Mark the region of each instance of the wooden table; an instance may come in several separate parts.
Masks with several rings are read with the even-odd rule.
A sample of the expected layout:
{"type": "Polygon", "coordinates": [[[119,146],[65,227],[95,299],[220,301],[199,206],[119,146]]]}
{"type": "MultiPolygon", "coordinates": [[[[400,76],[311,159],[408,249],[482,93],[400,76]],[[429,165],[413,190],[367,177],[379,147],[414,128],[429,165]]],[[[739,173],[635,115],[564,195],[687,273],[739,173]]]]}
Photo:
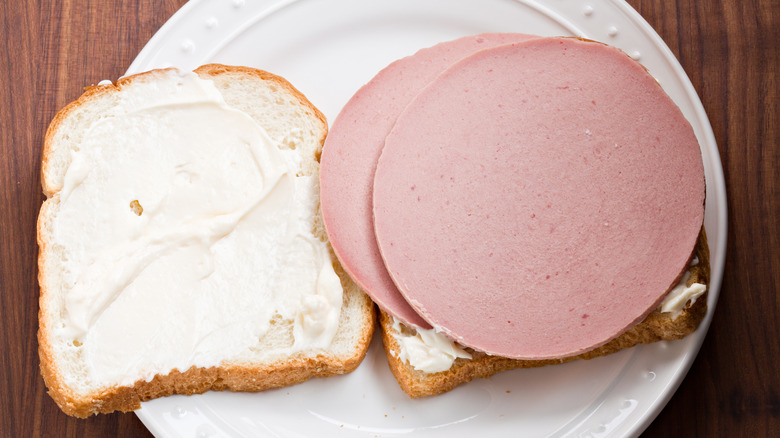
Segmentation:
{"type": "MultiPolygon", "coordinates": [[[[778,66],[780,5],[774,0],[717,1],[713,0],[629,0],[669,45],[690,77],[711,120],[725,170],[729,207],[728,253],[721,295],[710,330],[695,364],[673,398],[644,435],[649,437],[776,436],[780,433],[780,197],[780,152],[778,130],[778,66]]],[[[38,370],[37,344],[36,217],[42,198],[38,173],[43,134],[55,112],[80,94],[84,86],[106,78],[118,78],[157,29],[183,4],[184,0],[126,0],[110,2],[91,0],[63,0],[55,1],[4,1],[0,6],[0,40],[5,56],[0,64],[0,130],[0,310],[2,377],[0,381],[0,436],[67,436],[71,437],[144,436],[149,434],[134,414],[100,415],[83,421],[62,414],[47,394],[38,370]]]]}

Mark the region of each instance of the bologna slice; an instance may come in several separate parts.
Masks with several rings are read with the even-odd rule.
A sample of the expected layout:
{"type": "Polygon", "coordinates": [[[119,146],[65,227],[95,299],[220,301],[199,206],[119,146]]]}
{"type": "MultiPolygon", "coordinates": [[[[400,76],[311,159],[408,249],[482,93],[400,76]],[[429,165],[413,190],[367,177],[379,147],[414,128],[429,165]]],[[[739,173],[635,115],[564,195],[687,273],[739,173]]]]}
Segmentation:
{"type": "Polygon", "coordinates": [[[415,54],[392,63],[358,91],[345,106],[333,123],[323,149],[321,160],[321,210],[328,236],[336,254],[347,272],[369,295],[383,309],[406,323],[428,328],[428,324],[415,313],[400,294],[388,275],[378,250],[374,234],[371,203],[374,172],[385,139],[397,117],[421,89],[452,64],[478,50],[532,38],[532,36],[520,34],[482,34],[458,39],[421,50],[415,54]]]}
{"type": "Polygon", "coordinates": [[[703,220],[705,188],[701,152],[693,130],[675,104],[644,69],[616,48],[571,38],[542,38],[480,51],[456,63],[416,96],[397,120],[388,137],[376,170],[373,198],[376,237],[389,274],[413,308],[433,326],[461,343],[493,355],[524,359],[561,358],[598,347],[645,318],[680,277],[691,257],[703,220]]]}

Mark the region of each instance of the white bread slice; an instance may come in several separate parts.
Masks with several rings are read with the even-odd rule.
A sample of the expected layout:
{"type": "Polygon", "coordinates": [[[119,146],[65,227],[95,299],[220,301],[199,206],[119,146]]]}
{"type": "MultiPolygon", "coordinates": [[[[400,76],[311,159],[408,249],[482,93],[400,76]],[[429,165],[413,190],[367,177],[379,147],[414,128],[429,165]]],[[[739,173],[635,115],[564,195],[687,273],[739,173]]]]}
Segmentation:
{"type": "MultiPolygon", "coordinates": [[[[326,349],[310,348],[285,356],[265,354],[279,348],[283,350],[293,344],[293,320],[272,320],[270,330],[241,357],[223,361],[216,366],[161,370],[149,380],[139,379],[130,385],[113,385],[91,388],[80,382],[88,380],[77,349],[72,348],[74,339],[65,338],[57,328],[62,326],[64,307],[63,262],[68,256],[67,249],[54,244],[52,237],[61,201],[59,196],[71,158],[86,130],[96,120],[109,115],[124,90],[140,83],[153,82],[171,72],[158,70],[123,78],[112,84],[88,87],[82,96],[57,114],[46,133],[42,161],[42,186],[48,199],[42,205],[38,222],[40,303],[38,336],[41,371],[51,396],[65,413],[81,418],[94,414],[138,409],[142,401],[173,394],[194,394],[212,390],[257,391],[299,383],[313,377],[323,377],[346,373],[355,369],[365,356],[374,329],[375,315],[372,302],[344,273],[328,245],[334,269],[340,279],[343,295],[337,330],[332,342],[326,349]]],[[[320,152],[327,132],[326,119],[304,96],[283,78],[256,69],[212,64],[194,70],[201,79],[211,79],[227,104],[246,113],[265,129],[278,148],[292,150],[300,155],[298,175],[318,176],[320,152]]],[[[311,225],[314,237],[326,243],[326,235],[318,213],[311,225]]],[[[318,200],[313,208],[319,211],[318,200]]]]}
{"type": "MultiPolygon", "coordinates": [[[[499,372],[515,369],[537,367],[558,364],[580,359],[586,360],[607,355],[639,344],[681,339],[695,331],[707,312],[706,292],[692,303],[687,303],[680,314],[675,318],[672,313],[661,313],[660,308],[653,311],[641,322],[606,344],[593,350],[577,356],[547,360],[518,360],[488,355],[469,348],[463,349],[472,355],[471,359],[457,358],[448,370],[430,373],[418,370],[401,358],[398,325],[394,325],[394,319],[380,309],[380,325],[383,344],[390,369],[404,392],[412,398],[417,398],[441,394],[449,391],[476,378],[487,378],[499,372]]],[[[694,262],[688,268],[689,275],[686,282],[687,286],[697,283],[708,285],[710,276],[709,253],[705,232],[703,227],[693,257],[694,262]]],[[[410,330],[401,324],[400,328],[405,331],[410,330]]]]}

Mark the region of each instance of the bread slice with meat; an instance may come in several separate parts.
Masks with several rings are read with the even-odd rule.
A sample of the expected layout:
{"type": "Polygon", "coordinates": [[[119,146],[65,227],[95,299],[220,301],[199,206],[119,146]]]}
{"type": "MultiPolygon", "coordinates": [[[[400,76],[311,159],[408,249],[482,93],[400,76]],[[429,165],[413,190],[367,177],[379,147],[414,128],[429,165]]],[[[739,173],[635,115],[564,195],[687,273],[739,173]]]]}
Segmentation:
{"type": "MultiPolygon", "coordinates": [[[[456,358],[449,370],[438,372],[427,372],[416,369],[402,358],[399,337],[413,335],[415,331],[394,320],[392,316],[380,310],[380,324],[382,340],[390,369],[404,392],[413,398],[417,398],[442,394],[477,378],[487,378],[497,373],[513,369],[539,367],[563,363],[581,359],[586,360],[611,354],[637,345],[665,340],[678,340],[694,332],[707,313],[707,292],[695,299],[687,303],[679,314],[672,312],[662,312],[660,307],[654,310],[641,322],[606,344],[580,355],[566,358],[546,360],[519,360],[493,356],[468,348],[462,348],[471,355],[471,359],[456,358]]],[[[684,277],[687,286],[697,283],[709,286],[710,275],[709,254],[705,231],[703,227],[690,265],[687,270],[690,274],[684,277]]]]}
{"type": "MultiPolygon", "coordinates": [[[[127,384],[96,382],[85,363],[82,341],[65,331],[67,312],[65,300],[73,285],[69,270],[73,269],[73,252],[54,238],[69,225],[58,218],[68,197],[61,194],[74,156],[81,151],[83,140],[92,125],[103,119],[125,117],[117,108],[120,101],[135,99],[143,106],[144,88],[154,94],[158,83],[171,75],[180,74],[172,70],[157,70],[123,78],[114,83],[88,87],[82,96],[57,114],[46,133],[42,159],[42,183],[47,199],[42,205],[38,221],[40,306],[38,339],[41,371],[50,395],[66,414],[81,417],[115,411],[129,411],[139,408],[142,401],[174,394],[194,394],[212,390],[257,391],[299,383],[314,377],[323,377],[346,373],[355,369],[365,356],[375,325],[373,304],[342,270],[329,247],[319,214],[318,193],[315,186],[308,208],[315,212],[310,224],[311,234],[327,248],[342,291],[335,334],[327,347],[315,346],[290,350],[295,341],[295,321],[275,315],[264,335],[242,353],[221,357],[219,348],[207,354],[220,359],[206,367],[196,364],[170,369],[145,370],[144,375],[127,384]]],[[[278,149],[293,155],[298,167],[296,175],[318,180],[319,156],[327,131],[326,119],[304,96],[283,78],[257,69],[211,64],[194,70],[197,76],[213,83],[227,105],[246,114],[265,130],[278,149]]],[[[155,329],[143,326],[148,322],[140,320],[123,328],[124,335],[132,337],[136,331],[155,329]]],[[[187,307],[167,309],[175,320],[202,317],[187,313],[187,307]]],[[[114,133],[122,137],[154,135],[143,129],[114,133]]],[[[91,238],[88,229],[73,229],[81,241],[89,242],[91,238]]],[[[246,302],[217,303],[228,308],[242,309],[246,302]]],[[[218,286],[229,291],[234,285],[229,281],[218,286]]],[[[95,211],[82,211],[85,217],[96,216],[95,211]]],[[[251,278],[261,280],[266,273],[259,272],[251,278]]],[[[169,335],[160,329],[159,337],[169,335]]],[[[141,353],[155,355],[154,350],[141,353]]],[[[114,172],[123,172],[121,165],[114,172]]],[[[156,160],[151,156],[143,159],[156,160]]]]}

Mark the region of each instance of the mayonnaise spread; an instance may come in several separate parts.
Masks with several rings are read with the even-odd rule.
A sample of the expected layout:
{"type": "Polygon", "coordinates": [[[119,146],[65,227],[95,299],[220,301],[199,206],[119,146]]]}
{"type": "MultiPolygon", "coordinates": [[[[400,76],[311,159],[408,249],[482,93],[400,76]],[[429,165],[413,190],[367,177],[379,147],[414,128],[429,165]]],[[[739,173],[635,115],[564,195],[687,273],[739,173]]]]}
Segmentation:
{"type": "Polygon", "coordinates": [[[671,318],[675,319],[680,315],[687,304],[693,305],[700,296],[706,291],[707,287],[705,284],[697,283],[693,283],[687,287],[687,282],[691,274],[687,270],[678,283],[667,295],[662,302],[660,309],[660,313],[671,313],[671,318]]]}
{"type": "MultiPolygon", "coordinates": [[[[408,327],[393,317],[394,336],[399,345],[398,357],[417,370],[432,373],[449,370],[457,357],[471,358],[470,354],[461,348],[453,341],[443,334],[432,329],[428,330],[417,327],[408,327]]],[[[672,313],[671,318],[676,319],[689,302],[692,306],[696,301],[706,290],[706,285],[697,283],[686,286],[691,273],[687,270],[678,283],[665,297],[660,308],[660,313],[672,313]]]]}
{"type": "Polygon", "coordinates": [[[169,73],[154,82],[125,84],[123,92],[115,95],[117,106],[93,123],[73,151],[61,191],[53,197],[60,207],[53,226],[53,247],[62,251],[64,288],[61,309],[64,323],[57,333],[70,341],[75,354],[82,355],[86,367],[81,385],[128,384],[176,369],[216,366],[223,360],[242,360],[287,355],[304,350],[328,348],[336,334],[342,301],[342,286],[333,269],[327,245],[312,234],[318,206],[316,176],[297,176],[301,158],[295,150],[277,147],[262,127],[246,114],[229,106],[213,83],[194,74],[169,73]],[[260,352],[256,350],[271,327],[283,321],[293,322],[292,338],[260,352]]]}
{"type": "Polygon", "coordinates": [[[400,350],[397,355],[402,361],[407,363],[416,369],[428,373],[434,373],[448,370],[457,358],[471,359],[471,355],[446,336],[431,329],[423,329],[418,327],[411,329],[405,326],[398,320],[393,317],[394,336],[399,344],[400,350]]]}

